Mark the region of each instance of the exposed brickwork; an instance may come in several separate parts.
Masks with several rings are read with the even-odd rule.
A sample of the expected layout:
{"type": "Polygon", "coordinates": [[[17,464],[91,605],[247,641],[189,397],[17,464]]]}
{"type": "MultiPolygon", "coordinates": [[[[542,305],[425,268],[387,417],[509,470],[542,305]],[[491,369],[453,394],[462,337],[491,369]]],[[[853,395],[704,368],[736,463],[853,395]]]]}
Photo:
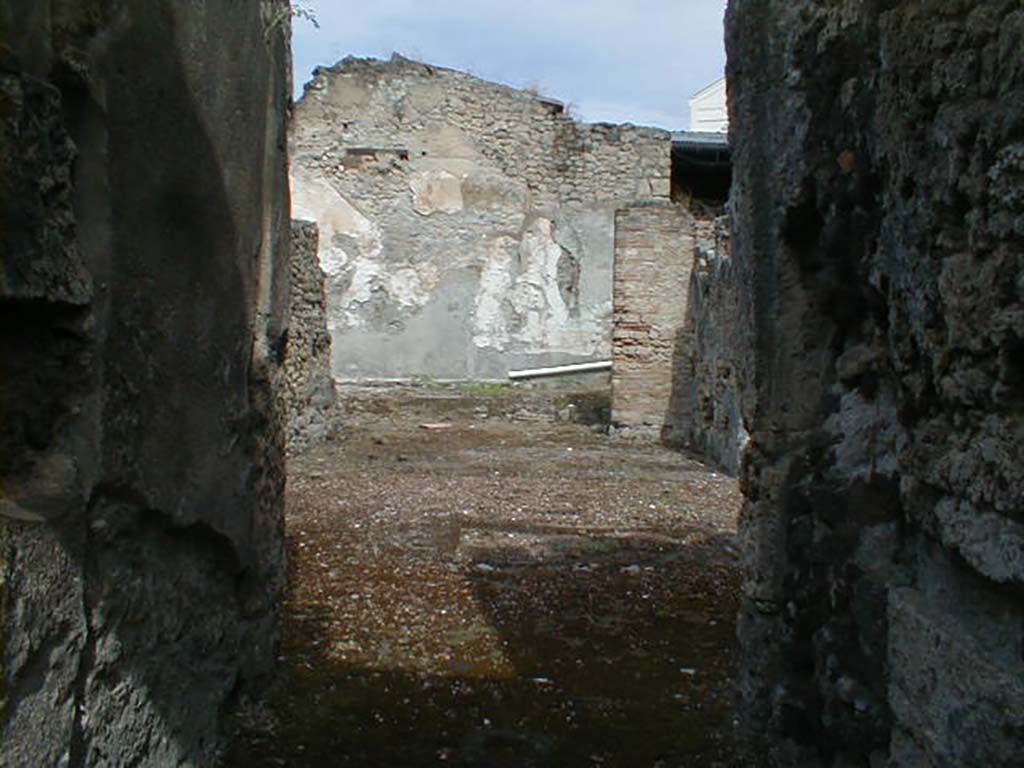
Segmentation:
{"type": "Polygon", "coordinates": [[[690,415],[689,401],[681,393],[687,393],[690,374],[690,349],[686,327],[687,309],[684,292],[692,272],[694,245],[694,219],[684,208],[670,203],[653,203],[628,206],[616,212],[613,344],[613,391],[612,422],[619,426],[654,430],[673,440],[690,415]]]}

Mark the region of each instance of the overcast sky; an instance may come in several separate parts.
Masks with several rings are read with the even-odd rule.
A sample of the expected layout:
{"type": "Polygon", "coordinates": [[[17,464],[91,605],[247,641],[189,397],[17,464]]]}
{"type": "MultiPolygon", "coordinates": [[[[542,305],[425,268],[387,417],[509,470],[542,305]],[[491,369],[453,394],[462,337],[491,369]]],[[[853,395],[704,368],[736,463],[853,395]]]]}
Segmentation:
{"type": "Polygon", "coordinates": [[[295,26],[294,47],[297,98],[315,66],[333,64],[348,55],[388,59],[393,51],[427,63],[467,71],[485,79],[520,87],[537,87],[544,95],[566,102],[585,121],[629,122],[675,129],[688,128],[688,100],[692,94],[722,76],[724,68],[723,26],[724,0],[444,0],[305,0],[301,4],[315,11],[320,29],[298,19],[295,26]]]}

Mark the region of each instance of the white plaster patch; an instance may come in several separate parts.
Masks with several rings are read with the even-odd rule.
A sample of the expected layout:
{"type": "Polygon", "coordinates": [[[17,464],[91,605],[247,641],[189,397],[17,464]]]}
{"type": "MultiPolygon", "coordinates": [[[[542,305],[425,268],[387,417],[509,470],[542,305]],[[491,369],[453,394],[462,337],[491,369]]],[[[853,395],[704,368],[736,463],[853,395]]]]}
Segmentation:
{"type": "Polygon", "coordinates": [[[291,184],[292,218],[315,221],[319,229],[318,259],[322,270],[330,277],[336,277],[346,269],[352,258],[338,243],[335,236],[342,235],[354,239],[363,257],[377,258],[383,252],[382,237],[379,227],[363,215],[333,188],[329,182],[312,174],[297,163],[292,168],[290,180],[291,184]]]}
{"type": "Polygon", "coordinates": [[[510,301],[518,318],[519,329],[516,334],[516,339],[530,347],[539,347],[554,328],[554,324],[563,323],[568,317],[557,289],[557,266],[561,253],[561,248],[553,239],[551,221],[539,218],[524,235],[520,247],[521,272],[517,277],[510,297],[510,301]]]}
{"type": "Polygon", "coordinates": [[[474,321],[474,342],[477,347],[488,347],[504,351],[512,347],[531,353],[557,351],[585,355],[594,353],[602,336],[595,322],[572,321],[558,285],[558,265],[563,253],[561,246],[553,238],[553,222],[542,218],[534,222],[518,243],[510,237],[499,238],[492,245],[482,273],[474,321]],[[519,272],[515,275],[512,265],[514,255],[518,255],[519,272]]]}
{"type": "Polygon", "coordinates": [[[314,175],[295,162],[291,172],[292,218],[316,221],[319,229],[318,259],[321,268],[327,276],[327,312],[328,328],[333,331],[343,328],[361,327],[366,324],[359,311],[359,305],[369,300],[375,287],[381,283],[384,270],[381,257],[383,253],[383,239],[379,226],[361,213],[327,181],[314,175]],[[341,245],[339,235],[354,241],[357,252],[350,254],[341,245]]]}
{"type": "MultiPolygon", "coordinates": [[[[335,189],[329,181],[317,177],[296,162],[291,175],[293,218],[316,221],[319,228],[318,260],[327,277],[327,323],[331,331],[364,329],[368,326],[367,303],[382,298],[397,308],[414,311],[426,305],[448,269],[459,269],[473,259],[471,254],[462,255],[444,251],[445,261],[427,260],[414,265],[397,265],[385,262],[382,232],[378,224],[364,215],[335,189]]],[[[423,175],[446,179],[459,180],[450,173],[428,171],[423,175]]],[[[449,203],[435,196],[442,208],[449,203]]],[[[461,190],[456,202],[461,204],[461,190]]]]}
{"type": "Polygon", "coordinates": [[[405,306],[422,306],[429,298],[430,291],[424,286],[422,274],[412,267],[402,267],[390,274],[388,279],[389,293],[390,297],[400,305],[405,306]]]}
{"type": "Polygon", "coordinates": [[[509,339],[509,325],[504,310],[504,302],[509,297],[512,285],[512,261],[519,244],[514,238],[503,236],[494,240],[488,249],[487,258],[482,270],[479,290],[476,298],[473,331],[474,344],[480,348],[490,347],[497,349],[506,349],[509,339]]]}
{"type": "Polygon", "coordinates": [[[413,206],[416,212],[422,215],[428,215],[439,212],[452,214],[464,209],[461,178],[443,170],[420,171],[411,177],[409,184],[413,197],[413,206]]]}
{"type": "Polygon", "coordinates": [[[520,287],[529,287],[529,291],[522,291],[524,298],[523,310],[529,312],[539,310],[545,310],[544,324],[550,323],[563,324],[568,320],[568,311],[562,299],[557,282],[558,265],[563,252],[561,247],[554,239],[552,221],[543,218],[537,220],[529,230],[524,234],[520,251],[522,267],[522,273],[518,282],[520,287]]]}

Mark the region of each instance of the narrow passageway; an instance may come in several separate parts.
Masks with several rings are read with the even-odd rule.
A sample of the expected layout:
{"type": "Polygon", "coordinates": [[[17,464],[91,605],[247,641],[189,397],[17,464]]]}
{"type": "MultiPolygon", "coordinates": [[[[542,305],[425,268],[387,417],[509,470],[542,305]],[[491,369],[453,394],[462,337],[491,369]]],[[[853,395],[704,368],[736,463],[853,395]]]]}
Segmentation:
{"type": "Polygon", "coordinates": [[[386,397],[350,416],[343,438],[300,455],[290,463],[287,514],[291,574],[283,637],[281,678],[266,701],[247,704],[226,765],[233,766],[623,766],[731,766],[733,648],[738,581],[734,535],[739,496],[734,480],[659,446],[596,434],[586,426],[530,419],[529,408],[477,394],[471,399],[445,394],[426,406],[386,397]]]}

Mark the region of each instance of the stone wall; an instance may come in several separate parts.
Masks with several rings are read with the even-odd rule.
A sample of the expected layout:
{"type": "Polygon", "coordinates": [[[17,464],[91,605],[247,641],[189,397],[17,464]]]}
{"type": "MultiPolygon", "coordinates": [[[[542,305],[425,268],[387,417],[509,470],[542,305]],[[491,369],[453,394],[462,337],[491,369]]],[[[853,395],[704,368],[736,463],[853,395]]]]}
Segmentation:
{"type": "Polygon", "coordinates": [[[689,282],[693,265],[695,220],[685,208],[668,202],[630,205],[618,211],[615,221],[615,260],[612,394],[612,422],[615,427],[651,431],[671,441],[678,441],[691,418],[692,404],[689,397],[675,396],[690,389],[690,335],[686,330],[687,306],[680,298],[689,282]]]}
{"type": "Polygon", "coordinates": [[[740,409],[740,382],[745,374],[744,349],[740,339],[738,283],[730,252],[729,217],[694,200],[686,206],[665,203],[635,204],[619,210],[616,217],[612,399],[612,422],[617,428],[656,434],[667,444],[695,449],[728,472],[736,474],[747,437],[740,409]]]}
{"type": "Polygon", "coordinates": [[[742,329],[738,273],[731,256],[730,228],[731,220],[729,216],[706,216],[697,220],[695,265],[691,276],[687,306],[687,330],[690,340],[691,374],[680,381],[684,389],[674,391],[674,395],[691,403],[691,416],[684,426],[684,441],[732,475],[738,474],[742,452],[747,441],[740,400],[746,374],[743,338],[738,335],[742,329]]]}
{"type": "Polygon", "coordinates": [[[422,374],[442,378],[504,378],[508,369],[606,359],[610,350],[614,210],[626,201],[669,198],[671,134],[653,129],[574,122],[559,105],[532,94],[395,56],[388,62],[350,58],[317,72],[298,105],[290,139],[294,213],[320,225],[320,263],[328,274],[329,321],[333,339],[333,374],[340,379],[406,378],[422,374]]]}
{"type": "Polygon", "coordinates": [[[277,599],[283,583],[282,541],[283,435],[276,404],[287,295],[288,210],[285,139],[288,90],[288,6],[276,3],[180,3],[161,0],[50,2],[7,0],[0,5],[0,285],[0,415],[0,516],[7,518],[0,539],[0,640],[2,644],[0,763],[11,766],[214,765],[221,716],[273,663],[277,599]]]}
{"type": "Polygon", "coordinates": [[[335,392],[330,369],[331,340],[327,329],[324,274],[319,265],[318,252],[318,232],[316,223],[293,220],[291,232],[291,284],[287,350],[284,364],[285,378],[285,408],[287,415],[287,452],[293,454],[330,437],[336,426],[335,392]]]}
{"type": "Polygon", "coordinates": [[[747,574],[740,633],[744,662],[742,685],[748,727],[764,736],[776,765],[966,768],[1019,766],[1024,749],[1024,475],[1024,279],[1024,8],[1015,0],[891,3],[732,0],[727,19],[734,161],[735,256],[743,328],[753,366],[740,394],[751,433],[741,480],[747,500],[741,520],[747,574]]]}

